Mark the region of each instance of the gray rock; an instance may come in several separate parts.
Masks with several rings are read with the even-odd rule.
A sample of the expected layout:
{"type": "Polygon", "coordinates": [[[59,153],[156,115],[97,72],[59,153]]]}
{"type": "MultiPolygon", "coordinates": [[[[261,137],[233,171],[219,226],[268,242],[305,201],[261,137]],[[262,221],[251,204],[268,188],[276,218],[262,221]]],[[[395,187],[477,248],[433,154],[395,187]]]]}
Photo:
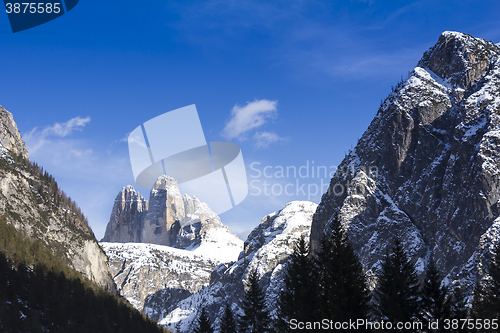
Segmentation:
{"type": "Polygon", "coordinates": [[[480,241],[499,215],[500,183],[500,134],[500,48],[495,44],[461,33],[445,32],[440,37],[436,45],[427,52],[407,79],[398,85],[381,106],[376,116],[353,150],[342,162],[337,173],[331,180],[329,191],[324,194],[313,220],[311,232],[311,247],[315,252],[333,216],[338,214],[349,233],[349,237],[365,268],[371,275],[375,272],[387,247],[392,247],[392,239],[398,235],[419,269],[423,272],[428,254],[433,252],[440,270],[451,281],[458,278],[457,274],[470,265],[471,258],[475,257],[480,241]]]}
{"type": "Polygon", "coordinates": [[[198,245],[211,229],[223,229],[229,234],[229,230],[221,222],[219,217],[205,203],[201,203],[195,196],[191,198],[188,194],[181,195],[176,180],[168,176],[160,176],[151,190],[149,202],[131,186],[124,187],[116,198],[109,222],[102,242],[118,242],[122,243],[135,242],[165,245],[183,249],[198,245]]]}
{"type": "Polygon", "coordinates": [[[23,140],[22,139],[19,131],[11,113],[5,109],[0,104],[0,141],[3,147],[7,149],[13,154],[18,154],[27,159],[29,158],[27,149],[23,140]]]}
{"type": "Polygon", "coordinates": [[[152,318],[157,319],[163,316],[181,300],[200,290],[209,284],[211,272],[222,262],[218,259],[204,256],[198,253],[165,246],[140,243],[100,243],[109,258],[109,264],[120,295],[124,297],[137,309],[145,313],[152,318]]]}

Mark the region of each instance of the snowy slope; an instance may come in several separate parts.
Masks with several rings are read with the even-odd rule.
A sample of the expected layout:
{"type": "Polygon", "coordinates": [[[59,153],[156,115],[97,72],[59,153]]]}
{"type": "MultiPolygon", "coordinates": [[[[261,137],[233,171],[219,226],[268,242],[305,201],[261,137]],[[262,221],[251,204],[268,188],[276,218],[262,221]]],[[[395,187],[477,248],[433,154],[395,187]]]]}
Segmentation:
{"type": "Polygon", "coordinates": [[[165,311],[163,308],[168,307],[167,301],[157,305],[159,297],[171,302],[184,298],[198,291],[209,283],[211,272],[221,263],[236,261],[243,246],[233,246],[226,243],[204,243],[192,251],[174,248],[160,245],[139,243],[112,243],[100,242],[101,246],[108,256],[111,271],[119,292],[124,297],[138,310],[143,310],[152,317],[157,317],[157,312],[165,311]]]}
{"type": "Polygon", "coordinates": [[[269,308],[274,311],[277,298],[281,289],[283,269],[286,260],[293,251],[294,246],[302,235],[308,237],[313,215],[316,209],[317,205],[313,203],[304,201],[295,201],[288,204],[281,210],[268,215],[262,219],[261,224],[252,231],[245,242],[245,249],[240,255],[237,262],[227,265],[219,265],[212,274],[210,285],[178,303],[177,307],[163,318],[160,323],[166,326],[175,328],[180,332],[191,332],[192,324],[202,307],[206,307],[216,327],[220,324],[220,318],[225,304],[229,302],[236,313],[241,313],[240,300],[244,293],[244,284],[251,269],[255,268],[260,278],[260,283],[266,294],[266,303],[269,308]]]}

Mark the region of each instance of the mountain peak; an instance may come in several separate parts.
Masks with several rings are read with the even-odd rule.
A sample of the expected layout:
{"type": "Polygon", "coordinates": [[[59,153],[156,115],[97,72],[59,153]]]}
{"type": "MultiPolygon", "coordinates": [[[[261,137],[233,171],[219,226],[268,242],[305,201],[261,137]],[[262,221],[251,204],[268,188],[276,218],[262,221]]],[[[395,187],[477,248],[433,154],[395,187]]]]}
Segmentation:
{"type": "Polygon", "coordinates": [[[440,270],[452,282],[457,275],[477,253],[478,242],[500,215],[500,153],[500,48],[491,42],[462,33],[446,31],[440,36],[437,43],[426,52],[420,62],[407,79],[390,94],[354,149],[339,166],[337,170],[347,170],[334,175],[330,183],[331,188],[343,187],[340,194],[330,191],[324,194],[315,214],[311,229],[311,250],[318,251],[321,240],[334,216],[338,216],[349,234],[352,245],[367,271],[376,272],[386,249],[392,247],[392,238],[399,236],[407,251],[423,272],[428,255],[432,253],[440,270]],[[374,172],[365,172],[371,168],[374,172]]]}
{"type": "Polygon", "coordinates": [[[464,89],[469,89],[487,73],[493,60],[499,59],[500,53],[500,48],[496,45],[481,38],[477,38],[464,33],[449,31],[445,31],[440,36],[437,43],[429,50],[425,52],[423,57],[419,64],[420,67],[427,68],[439,76],[443,79],[448,79],[452,84],[464,89]]]}
{"type": "Polygon", "coordinates": [[[16,124],[11,113],[4,108],[4,107],[0,105],[0,145],[7,149],[16,154],[20,154],[23,158],[27,159],[29,158],[27,149],[22,139],[16,124]]]}
{"type": "Polygon", "coordinates": [[[102,242],[121,242],[148,243],[171,246],[184,249],[198,246],[202,243],[217,241],[210,237],[226,237],[233,243],[237,237],[231,234],[228,228],[222,224],[219,217],[212,211],[208,205],[195,197],[191,197],[186,194],[182,195],[177,185],[177,180],[172,177],[163,175],[158,178],[151,191],[149,202],[130,185],[123,187],[116,197],[109,222],[102,242]]]}
{"type": "Polygon", "coordinates": [[[177,189],[178,191],[178,184],[177,180],[170,176],[162,175],[157,180],[153,186],[152,190],[167,190],[173,188],[177,189]]]}

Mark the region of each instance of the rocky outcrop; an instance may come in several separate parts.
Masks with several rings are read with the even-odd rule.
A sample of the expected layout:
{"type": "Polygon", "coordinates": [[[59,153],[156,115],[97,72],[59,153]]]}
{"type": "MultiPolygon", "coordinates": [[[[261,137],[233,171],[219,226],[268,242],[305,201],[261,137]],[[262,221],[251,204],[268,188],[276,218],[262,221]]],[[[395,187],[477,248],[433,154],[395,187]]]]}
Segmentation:
{"type": "Polygon", "coordinates": [[[374,119],[352,152],[344,159],[330,184],[328,192],[324,194],[313,221],[311,233],[311,246],[313,251],[318,249],[318,244],[333,216],[338,215],[349,232],[349,237],[367,270],[373,272],[378,266],[386,248],[392,246],[393,237],[398,236],[420,270],[424,268],[427,256],[432,252],[442,273],[451,281],[476,257],[480,241],[499,215],[500,183],[500,48],[495,44],[457,32],[445,32],[440,37],[436,45],[424,54],[423,58],[405,81],[401,82],[383,103],[374,119]]]}
{"type": "Polygon", "coordinates": [[[217,331],[226,304],[230,304],[235,313],[242,314],[240,302],[244,294],[244,286],[252,269],[256,269],[260,279],[260,284],[266,295],[266,304],[274,316],[275,314],[277,300],[283,284],[284,268],[287,260],[301,236],[308,238],[313,215],[317,207],[314,203],[302,201],[295,201],[286,205],[282,210],[270,214],[263,218],[261,224],[251,232],[244,244],[244,249],[240,254],[237,261],[229,264],[220,264],[211,274],[210,285],[180,302],[169,312],[160,316],[160,323],[168,327],[174,328],[180,332],[191,332],[193,328],[193,323],[198,316],[202,306],[206,308],[217,331]]]}
{"type": "Polygon", "coordinates": [[[4,107],[0,105],[0,141],[3,147],[10,151],[13,155],[20,155],[27,160],[29,158],[27,149],[22,139],[19,131],[11,113],[7,111],[4,107]]]}
{"type": "Polygon", "coordinates": [[[130,185],[126,187],[123,187],[116,197],[109,222],[104,237],[101,241],[110,242],[118,242],[122,241],[129,242],[141,242],[141,233],[143,218],[148,209],[149,203],[145,198],[130,185]]]}
{"type": "Polygon", "coordinates": [[[211,210],[207,204],[199,201],[196,197],[191,198],[188,194],[181,195],[175,179],[168,176],[160,176],[154,185],[150,193],[150,202],[146,201],[131,185],[124,187],[116,198],[110,219],[102,242],[137,242],[171,246],[183,249],[199,245],[204,239],[208,240],[211,229],[218,229],[228,237],[233,239],[234,244],[239,242],[236,236],[231,235],[228,228],[222,224],[219,217],[211,210]]]}
{"type": "Polygon", "coordinates": [[[493,62],[497,59],[491,59],[498,56],[498,45],[491,43],[479,38],[475,38],[469,35],[457,32],[453,32],[447,31],[442,34],[437,43],[432,49],[425,53],[419,64],[420,67],[427,68],[443,79],[447,79],[454,86],[467,90],[471,88],[475,83],[485,76],[490,69],[493,62]]]}
{"type": "Polygon", "coordinates": [[[0,214],[17,229],[29,236],[42,242],[59,255],[71,266],[88,278],[108,290],[115,291],[115,285],[110,274],[107,263],[107,257],[97,242],[84,216],[74,203],[62,192],[58,189],[56,181],[38,166],[29,162],[26,148],[11,114],[0,106],[0,214]]]}

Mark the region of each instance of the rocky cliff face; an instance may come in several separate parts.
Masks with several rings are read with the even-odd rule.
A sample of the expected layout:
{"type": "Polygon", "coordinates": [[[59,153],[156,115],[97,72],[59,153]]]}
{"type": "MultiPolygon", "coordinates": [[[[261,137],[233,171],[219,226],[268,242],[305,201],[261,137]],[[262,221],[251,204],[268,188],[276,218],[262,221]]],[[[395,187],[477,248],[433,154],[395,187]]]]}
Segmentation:
{"type": "Polygon", "coordinates": [[[0,106],[0,214],[5,216],[7,222],[13,224],[17,229],[49,246],[53,251],[65,259],[67,263],[85,276],[108,290],[115,291],[115,286],[109,271],[106,255],[98,244],[84,216],[74,203],[59,190],[54,179],[39,167],[28,160],[28,153],[11,114],[0,106]]]}
{"type": "Polygon", "coordinates": [[[199,245],[203,241],[210,241],[210,234],[212,229],[216,229],[218,235],[225,233],[224,239],[233,239],[234,245],[240,241],[229,233],[229,229],[222,224],[219,217],[212,211],[206,203],[201,203],[196,197],[191,198],[188,194],[181,195],[175,179],[168,176],[160,176],[154,185],[150,193],[150,202],[146,201],[131,185],[124,187],[116,198],[110,219],[102,242],[118,242],[122,243],[131,242],[147,243],[170,246],[183,249],[199,245]]]}
{"type": "Polygon", "coordinates": [[[118,194],[115,200],[110,219],[107,226],[104,238],[100,241],[109,242],[141,242],[141,235],[140,231],[142,227],[143,218],[148,209],[149,205],[148,201],[130,185],[123,188],[118,194]]]}
{"type": "Polygon", "coordinates": [[[338,214],[349,231],[349,236],[365,267],[369,271],[376,268],[387,246],[392,246],[392,239],[398,235],[420,269],[424,268],[427,256],[433,251],[440,270],[452,280],[461,271],[476,264],[476,259],[482,256],[477,252],[481,238],[485,244],[494,221],[499,215],[500,183],[500,48],[495,44],[458,32],[445,32],[440,37],[436,45],[426,52],[409,77],[398,85],[381,106],[376,116],[354,149],[342,162],[336,175],[332,178],[329,190],[323,197],[313,220],[311,235],[311,248],[315,250],[333,216],[338,214]]]}
{"type": "Polygon", "coordinates": [[[229,264],[220,264],[211,274],[210,285],[181,301],[166,314],[160,316],[160,323],[168,327],[172,327],[181,332],[191,332],[193,323],[198,316],[202,307],[206,307],[214,326],[218,328],[226,303],[230,304],[234,312],[243,315],[240,305],[240,301],[244,294],[244,284],[247,280],[250,270],[256,269],[260,278],[260,284],[266,294],[266,305],[274,312],[283,281],[283,269],[296,244],[302,235],[308,237],[313,215],[317,206],[314,202],[296,201],[288,204],[280,211],[270,214],[263,218],[261,224],[251,232],[244,244],[244,249],[240,254],[237,261],[229,264]]]}

